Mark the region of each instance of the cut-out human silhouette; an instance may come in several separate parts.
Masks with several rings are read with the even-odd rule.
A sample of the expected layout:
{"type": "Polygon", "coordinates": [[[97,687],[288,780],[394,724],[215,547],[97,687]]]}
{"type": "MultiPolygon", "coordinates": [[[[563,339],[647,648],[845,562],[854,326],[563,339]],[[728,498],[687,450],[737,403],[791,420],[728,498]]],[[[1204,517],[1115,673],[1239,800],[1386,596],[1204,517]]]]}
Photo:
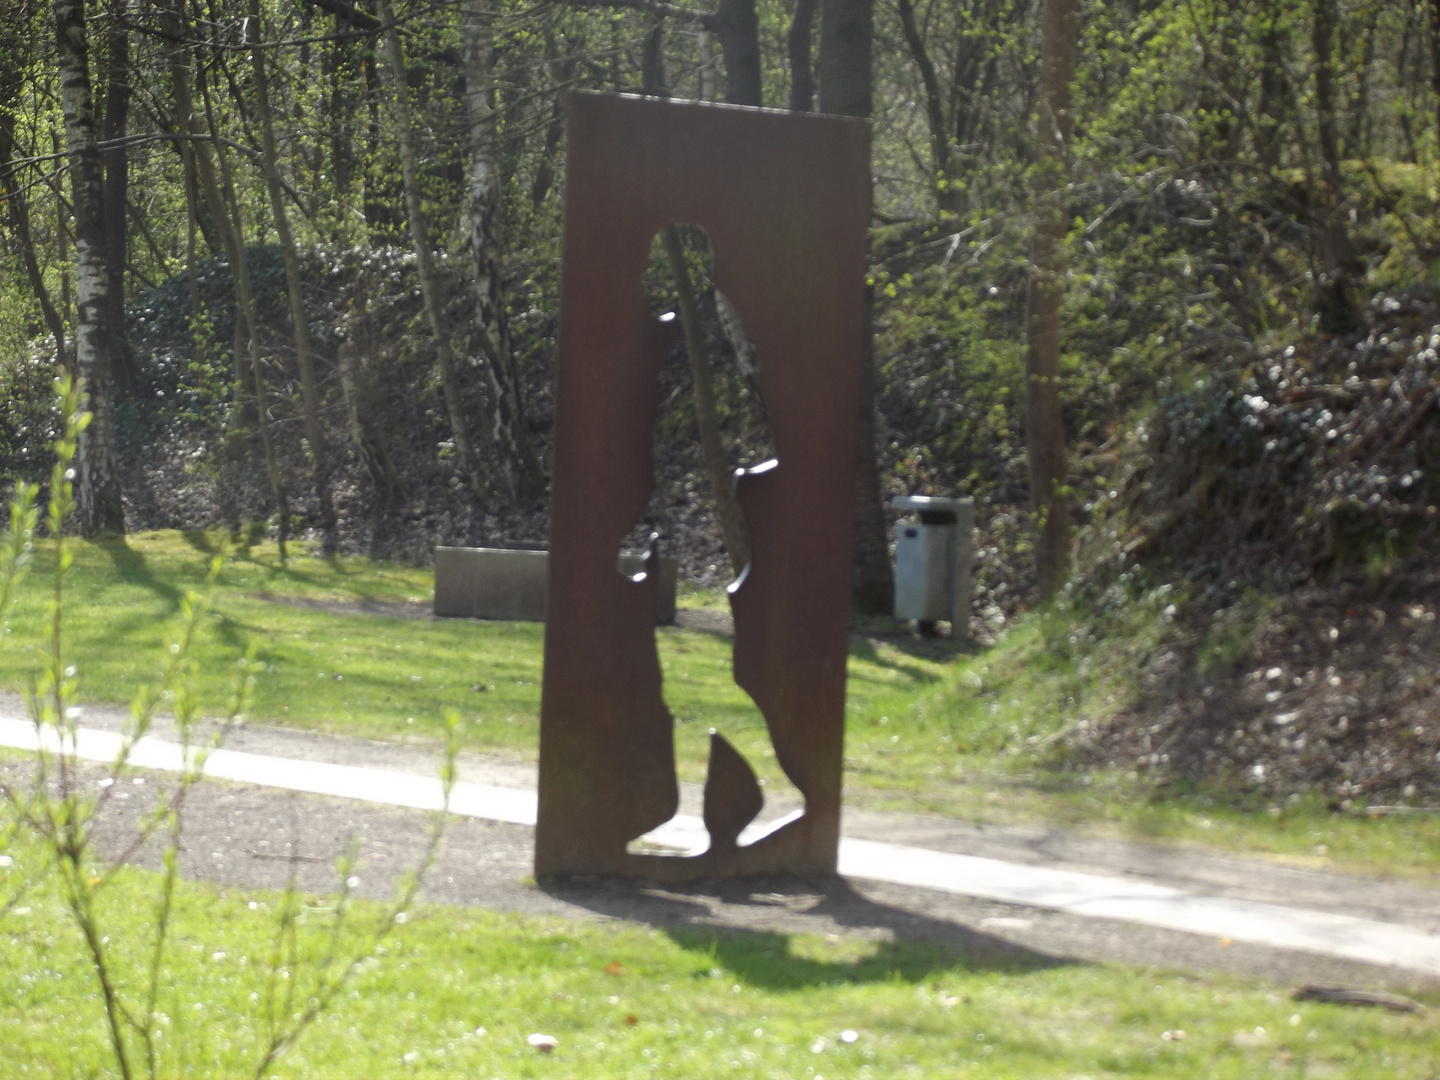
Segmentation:
{"type": "Polygon", "coordinates": [[[670,881],[773,872],[834,873],[838,848],[855,459],[862,347],[865,232],[869,209],[869,127],[864,121],[594,94],[575,94],[570,107],[543,701],[536,875],[618,873],[670,881]],[[737,838],[761,808],[760,789],[748,764],[724,739],[713,739],[704,815],[712,844],[703,854],[680,858],[628,851],[626,844],[672,818],[678,805],[672,718],[664,705],[653,623],[655,574],[626,578],[615,572],[615,552],[644,508],[653,484],[653,426],[658,407],[657,376],[676,329],[651,316],[639,285],[655,232],[674,221],[703,227],[715,253],[715,281],[739,312],[763,361],[759,374],[778,459],[737,474],[737,492],[750,534],[752,558],[730,590],[735,626],[734,676],[763,713],[779,764],[804,798],[805,809],[744,846],[737,838]]]}

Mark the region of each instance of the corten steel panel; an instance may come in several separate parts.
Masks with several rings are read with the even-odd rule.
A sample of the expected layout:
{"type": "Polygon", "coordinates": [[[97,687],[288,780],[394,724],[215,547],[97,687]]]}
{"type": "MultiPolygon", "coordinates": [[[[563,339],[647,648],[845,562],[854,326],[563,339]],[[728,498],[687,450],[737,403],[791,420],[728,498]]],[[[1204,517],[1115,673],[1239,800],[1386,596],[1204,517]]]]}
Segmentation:
{"type": "Polygon", "coordinates": [[[855,445],[863,336],[864,263],[869,202],[869,124],[863,121],[609,95],[575,94],[570,101],[550,550],[550,583],[543,684],[536,874],[620,873],[672,881],[751,873],[834,873],[839,834],[845,677],[849,621],[855,445]],[[755,342],[778,462],[740,476],[739,495],[752,538],[752,562],[730,594],[735,620],[734,674],[765,717],[780,765],[805,797],[805,813],[748,846],[735,845],[736,822],[755,803],[754,776],[722,746],[712,750],[706,819],[725,823],[709,852],[692,858],[628,854],[626,844],[673,816],[678,804],[671,717],[664,705],[654,638],[652,581],[624,579],[615,569],[618,547],[644,511],[652,486],[659,369],[676,332],[650,315],[640,284],[655,235],[671,222],[699,225],[712,241],[715,283],[736,306],[755,342]]]}

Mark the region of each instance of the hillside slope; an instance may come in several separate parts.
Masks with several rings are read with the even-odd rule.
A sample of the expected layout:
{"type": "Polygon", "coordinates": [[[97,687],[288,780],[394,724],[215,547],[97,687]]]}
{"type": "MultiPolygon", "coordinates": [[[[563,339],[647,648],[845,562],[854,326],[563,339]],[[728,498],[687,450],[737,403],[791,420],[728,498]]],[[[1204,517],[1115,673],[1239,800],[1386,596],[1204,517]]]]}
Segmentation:
{"type": "Polygon", "coordinates": [[[1118,486],[1100,501],[1082,544],[1082,570],[1067,601],[1078,614],[1070,638],[1077,655],[1099,657],[1119,646],[1107,633],[1149,640],[1128,662],[1132,688],[1121,708],[1077,725],[1069,745],[1084,757],[1152,772],[1160,779],[1222,778],[1266,792],[1320,786],[1340,801],[1360,796],[1413,802],[1440,794],[1440,639],[1435,623],[1440,597],[1440,475],[1440,305],[1430,290],[1374,297],[1358,332],[1343,338],[1307,334],[1215,360],[1209,372],[1183,387],[1164,387],[1156,410],[1133,428],[1117,455],[1118,486]]]}

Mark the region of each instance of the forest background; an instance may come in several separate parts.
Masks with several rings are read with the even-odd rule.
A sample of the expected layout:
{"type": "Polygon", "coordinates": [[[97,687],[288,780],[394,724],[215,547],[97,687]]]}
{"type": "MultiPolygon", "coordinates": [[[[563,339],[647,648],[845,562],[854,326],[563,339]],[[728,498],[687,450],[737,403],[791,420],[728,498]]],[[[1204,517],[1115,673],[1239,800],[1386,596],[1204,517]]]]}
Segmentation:
{"type": "MultiPolygon", "coordinates": [[[[87,377],[94,415],[77,463],[81,531],[225,526],[317,540],[322,548],[427,561],[434,544],[539,542],[545,536],[567,92],[595,89],[874,117],[870,297],[875,332],[857,492],[857,612],[888,610],[887,502],[892,494],[970,495],[978,501],[974,637],[989,642],[1039,595],[1084,608],[1051,645],[1073,650],[1131,633],[1135,610],[1161,621],[1132,674],[1142,689],[1123,721],[1080,732],[1099,753],[1162,768],[1267,770],[1353,790],[1436,788],[1435,735],[1418,722],[1440,677],[1413,636],[1433,627],[1437,421],[1436,185],[1440,172],[1440,3],[1318,0],[1079,3],[1074,0],[763,0],[405,4],[250,0],[4,0],[0,65],[0,482],[45,479],[58,419],[50,385],[62,366],[87,377]],[[1279,654],[1303,701],[1291,709],[1272,688],[1279,654]],[[1196,724],[1222,705],[1253,720],[1196,724]],[[1406,674],[1359,685],[1391,658],[1406,674]]],[[[704,237],[680,229],[659,237],[645,287],[656,311],[679,309],[688,332],[662,376],[656,493],[635,538],[657,527],[695,584],[722,583],[743,550],[715,478],[770,454],[745,317],[713,290],[704,237]]]]}

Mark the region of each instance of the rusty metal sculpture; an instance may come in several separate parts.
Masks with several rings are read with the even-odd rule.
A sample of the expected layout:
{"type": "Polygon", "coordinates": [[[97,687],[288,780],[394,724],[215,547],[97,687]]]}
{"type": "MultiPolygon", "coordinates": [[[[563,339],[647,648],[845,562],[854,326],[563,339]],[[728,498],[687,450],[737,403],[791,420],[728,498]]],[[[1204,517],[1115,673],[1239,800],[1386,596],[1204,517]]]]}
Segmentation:
{"type": "Polygon", "coordinates": [[[870,130],[864,121],[595,94],[574,94],[570,106],[543,701],[536,875],[619,873],[671,882],[771,872],[834,873],[839,835],[856,425],[859,403],[870,130]],[[737,840],[762,807],[759,786],[743,757],[714,735],[704,802],[711,847],[701,855],[673,857],[629,852],[626,844],[671,819],[678,806],[672,719],[664,704],[654,636],[653,575],[620,576],[616,551],[645,508],[653,483],[653,437],[660,367],[676,332],[650,314],[640,286],[654,236],[672,222],[699,225],[711,239],[716,283],[743,316],[761,359],[761,389],[771,422],[777,460],[737,475],[738,495],[752,539],[752,560],[730,590],[735,626],[734,673],[766,719],[779,764],[805,798],[805,809],[745,846],[737,840]]]}

